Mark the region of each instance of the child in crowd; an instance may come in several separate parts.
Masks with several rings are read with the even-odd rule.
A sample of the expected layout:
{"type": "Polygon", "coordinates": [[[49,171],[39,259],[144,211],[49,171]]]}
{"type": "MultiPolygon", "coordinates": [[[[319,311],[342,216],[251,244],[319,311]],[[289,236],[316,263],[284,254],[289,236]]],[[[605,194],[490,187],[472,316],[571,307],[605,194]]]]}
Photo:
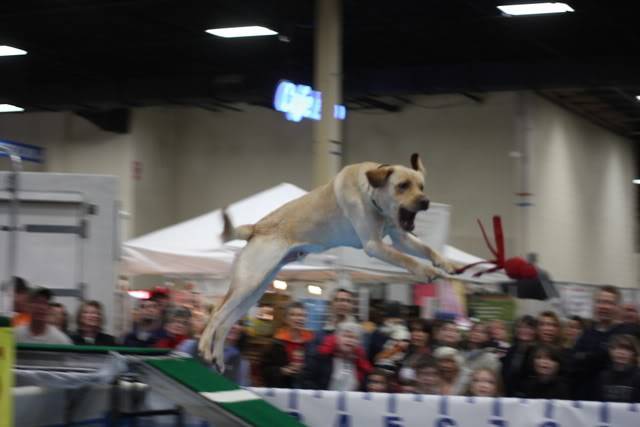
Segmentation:
{"type": "Polygon", "coordinates": [[[398,393],[414,394],[417,393],[417,381],[413,379],[407,378],[400,378],[398,382],[398,393]]]}
{"type": "Polygon", "coordinates": [[[484,397],[497,397],[502,395],[502,389],[500,380],[497,372],[488,368],[479,368],[472,373],[471,377],[471,381],[468,394],[471,396],[484,397]]]}
{"type": "Polygon", "coordinates": [[[436,361],[431,357],[426,357],[419,362],[416,367],[416,379],[417,381],[416,392],[422,394],[440,394],[441,380],[436,361]]]}
{"type": "Polygon", "coordinates": [[[534,351],[533,364],[533,376],[529,378],[525,385],[524,392],[525,397],[537,399],[569,399],[570,395],[566,380],[560,374],[560,369],[562,361],[562,354],[559,347],[544,344],[540,344],[534,351]]]}
{"type": "Polygon", "coordinates": [[[640,370],[638,366],[639,351],[637,339],[631,335],[623,334],[625,335],[615,335],[611,340],[609,344],[609,353],[611,361],[611,368],[605,371],[600,375],[599,382],[599,400],[614,402],[640,402],[640,370]]]}
{"type": "Polygon", "coordinates": [[[366,390],[369,392],[373,392],[386,393],[390,392],[390,377],[388,373],[384,370],[380,369],[374,369],[368,376],[366,382],[366,390]]]}

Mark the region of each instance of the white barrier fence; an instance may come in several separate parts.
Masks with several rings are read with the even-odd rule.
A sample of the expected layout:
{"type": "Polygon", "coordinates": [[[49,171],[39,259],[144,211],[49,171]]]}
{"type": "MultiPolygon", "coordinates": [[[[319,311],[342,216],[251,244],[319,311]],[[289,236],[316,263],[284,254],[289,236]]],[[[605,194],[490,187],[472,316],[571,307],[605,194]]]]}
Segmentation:
{"type": "Polygon", "coordinates": [[[295,416],[310,427],[435,427],[517,427],[636,427],[640,426],[640,404],[515,399],[511,398],[476,398],[457,396],[445,396],[368,393],[278,389],[252,388],[252,390],[271,403],[295,416]]]}
{"type": "MultiPolygon", "coordinates": [[[[267,401],[296,417],[310,427],[636,427],[640,426],[640,404],[534,400],[503,398],[474,398],[454,396],[443,396],[322,391],[283,389],[250,388],[267,401]]],[[[22,387],[14,389],[16,427],[64,427],[64,409],[68,402],[65,391],[44,389],[39,387],[22,387]]],[[[109,393],[107,387],[92,387],[75,394],[74,422],[96,427],[112,425],[105,413],[109,407],[109,393]]],[[[137,422],[140,427],[175,427],[175,418],[170,416],[145,418],[137,422]]],[[[173,407],[172,403],[151,392],[142,406],[146,409],[165,409],[173,407]]],[[[188,427],[214,427],[197,417],[187,416],[184,423],[188,427]]]]}

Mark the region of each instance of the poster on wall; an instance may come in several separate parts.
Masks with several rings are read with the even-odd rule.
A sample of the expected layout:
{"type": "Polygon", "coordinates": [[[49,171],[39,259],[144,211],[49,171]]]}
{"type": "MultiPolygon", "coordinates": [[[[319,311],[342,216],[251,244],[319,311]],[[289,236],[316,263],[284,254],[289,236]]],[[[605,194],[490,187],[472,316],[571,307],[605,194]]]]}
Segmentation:
{"type": "Polygon", "coordinates": [[[507,322],[511,322],[515,321],[517,304],[515,299],[507,295],[473,295],[468,298],[469,316],[485,321],[498,319],[507,322]]]}
{"type": "Polygon", "coordinates": [[[462,282],[451,280],[439,280],[437,284],[438,310],[437,311],[439,315],[445,315],[457,317],[465,317],[467,314],[467,310],[465,294],[465,286],[462,282]]]}

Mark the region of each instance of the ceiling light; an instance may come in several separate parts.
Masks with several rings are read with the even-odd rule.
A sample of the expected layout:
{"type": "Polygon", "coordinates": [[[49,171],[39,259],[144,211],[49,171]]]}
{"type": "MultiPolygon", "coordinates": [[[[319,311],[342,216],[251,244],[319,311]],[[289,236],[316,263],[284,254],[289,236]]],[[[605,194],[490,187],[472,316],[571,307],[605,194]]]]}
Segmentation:
{"type": "Polygon", "coordinates": [[[639,184],[640,186],[640,179],[635,179],[631,182],[634,184],[639,184]]]}
{"type": "Polygon", "coordinates": [[[637,95],[636,98],[639,102],[640,100],[640,95],[637,95]]]}
{"type": "Polygon", "coordinates": [[[0,104],[0,113],[11,112],[20,112],[24,111],[24,109],[20,107],[14,105],[8,104],[0,104]]]}
{"type": "Polygon", "coordinates": [[[273,282],[273,286],[275,289],[282,290],[286,290],[287,288],[287,282],[279,280],[274,280],[273,282]]]}
{"type": "Polygon", "coordinates": [[[26,55],[27,51],[20,49],[5,45],[0,45],[0,56],[9,56],[26,55]]]}
{"type": "Polygon", "coordinates": [[[227,38],[247,37],[260,36],[277,35],[278,33],[272,30],[265,27],[259,26],[246,26],[242,27],[235,27],[212,29],[206,30],[206,32],[220,37],[227,38]]]}
{"type": "Polygon", "coordinates": [[[320,286],[314,285],[308,285],[307,288],[308,292],[313,295],[322,295],[322,289],[320,286]]]}
{"type": "Polygon", "coordinates": [[[130,290],[129,292],[128,290],[128,295],[132,297],[137,299],[141,299],[145,300],[150,298],[150,292],[146,290],[130,290]]]}
{"type": "Polygon", "coordinates": [[[512,15],[516,16],[523,15],[546,14],[571,12],[575,11],[568,4],[559,2],[547,2],[541,3],[518,4],[497,6],[499,10],[508,15],[512,15]]]}

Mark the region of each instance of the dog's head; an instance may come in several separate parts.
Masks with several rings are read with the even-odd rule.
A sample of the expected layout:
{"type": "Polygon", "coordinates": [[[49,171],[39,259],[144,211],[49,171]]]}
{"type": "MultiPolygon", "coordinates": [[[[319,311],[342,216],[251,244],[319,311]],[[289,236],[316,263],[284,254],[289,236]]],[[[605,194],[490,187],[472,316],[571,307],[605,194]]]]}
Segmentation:
{"type": "Polygon", "coordinates": [[[409,232],[413,230],[415,217],[419,211],[427,210],[430,202],[424,191],[424,183],[425,169],[418,154],[414,153],[411,157],[411,168],[400,165],[382,165],[377,168],[367,171],[366,175],[369,183],[374,189],[374,200],[383,214],[391,220],[402,229],[409,232]]]}

